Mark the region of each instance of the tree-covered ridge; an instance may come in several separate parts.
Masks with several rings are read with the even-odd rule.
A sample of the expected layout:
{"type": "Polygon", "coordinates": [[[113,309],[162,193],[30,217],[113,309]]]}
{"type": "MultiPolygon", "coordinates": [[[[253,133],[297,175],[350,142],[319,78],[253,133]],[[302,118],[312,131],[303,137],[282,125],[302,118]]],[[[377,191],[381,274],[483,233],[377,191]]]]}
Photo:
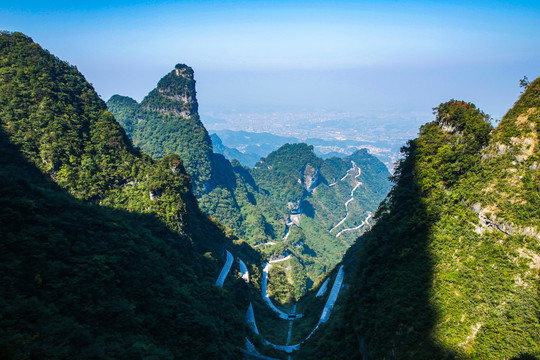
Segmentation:
{"type": "Polygon", "coordinates": [[[537,80],[531,86],[491,133],[487,116],[471,104],[453,100],[436,108],[436,120],[423,126],[418,137],[403,148],[404,157],[393,176],[394,187],[376,215],[377,224],[359,240],[356,270],[350,280],[350,287],[337,317],[330,321],[325,335],[318,335],[302,355],[307,358],[316,353],[324,358],[407,359],[500,359],[536,358],[540,355],[539,294],[540,216],[539,212],[540,182],[537,165],[538,159],[537,80]]]}
{"type": "Polygon", "coordinates": [[[436,117],[436,121],[439,126],[444,129],[455,130],[463,132],[467,134],[474,134],[480,143],[480,145],[486,145],[491,129],[490,118],[473,104],[465,101],[450,100],[450,101],[441,104],[433,110],[436,117]]]}
{"type": "Polygon", "coordinates": [[[0,36],[0,157],[1,204],[1,295],[0,357],[22,359],[41,357],[84,358],[168,358],[237,356],[237,349],[243,339],[241,313],[228,295],[213,287],[226,238],[222,231],[200,211],[190,189],[189,178],[178,155],[171,155],[156,161],[132,147],[124,131],[77,69],[56,58],[23,34],[2,32],[0,36]]]}
{"type": "Polygon", "coordinates": [[[285,205],[289,202],[294,202],[299,200],[303,197],[308,185],[306,181],[315,176],[315,170],[320,167],[322,160],[315,155],[313,151],[313,146],[302,143],[300,144],[286,144],[270,154],[264,159],[257,163],[253,171],[254,178],[261,187],[268,191],[271,196],[285,205]]]}
{"type": "Polygon", "coordinates": [[[128,179],[137,176],[142,165],[149,160],[134,150],[127,138],[123,129],[116,123],[103,102],[76,69],[43,50],[29,38],[19,33],[10,34],[3,32],[0,37],[0,113],[3,129],[10,137],[37,166],[52,176],[60,185],[69,189],[71,193],[80,198],[87,199],[105,197],[107,191],[128,179]],[[130,159],[127,166],[125,159],[130,159]]]}
{"type": "MultiPolygon", "coordinates": [[[[157,213],[174,229],[181,229],[186,226],[193,226],[194,230],[202,226],[201,221],[202,216],[190,191],[190,182],[179,157],[175,155],[156,161],[133,147],[122,128],[107,109],[104,103],[76,69],[42,49],[24,34],[3,32],[0,38],[1,77],[0,82],[0,118],[3,130],[9,137],[34,164],[77,198],[130,210],[157,213]]],[[[212,247],[221,242],[217,239],[212,247]]]]}
{"type": "Polygon", "coordinates": [[[274,284],[279,290],[276,299],[285,302],[297,299],[323,274],[335,265],[361,229],[346,231],[336,237],[340,230],[359,226],[370,211],[374,211],[388,190],[389,184],[388,180],[389,174],[385,166],[365,150],[361,150],[347,158],[323,160],[314,155],[312,147],[305,144],[287,144],[261,161],[255,170],[244,167],[237,161],[229,162],[223,156],[215,154],[212,166],[216,183],[215,189],[200,198],[200,204],[205,212],[216,218],[257,249],[266,257],[271,257],[291,255],[293,259],[283,263],[288,279],[291,283],[277,284],[272,281],[270,292],[274,284]],[[328,231],[346,217],[345,203],[350,199],[352,191],[359,181],[363,183],[355,192],[355,200],[348,203],[350,214],[335,231],[328,231]],[[356,179],[351,168],[354,161],[361,170],[356,179]],[[297,224],[291,223],[291,213],[296,213],[297,224]]]}
{"type": "Polygon", "coordinates": [[[158,86],[147,95],[139,105],[132,98],[116,95],[112,96],[107,103],[108,108],[118,119],[135,145],[139,147],[154,158],[160,158],[173,153],[179,154],[183,160],[183,164],[191,177],[194,193],[199,196],[213,188],[211,165],[212,161],[212,145],[210,137],[199,118],[195,87],[192,68],[178,63],[173,71],[166,75],[158,82],[158,86]]]}
{"type": "MultiPolygon", "coordinates": [[[[536,221],[540,216],[540,197],[539,193],[540,175],[540,148],[539,144],[540,124],[540,78],[529,85],[527,90],[503,118],[493,133],[493,138],[489,145],[482,154],[482,180],[468,186],[475,186],[477,201],[471,204],[480,215],[482,219],[514,235],[521,234],[535,235],[540,240],[540,224],[536,221]]],[[[475,178],[467,180],[467,184],[474,182],[475,178]]]]}
{"type": "Polygon", "coordinates": [[[137,122],[135,115],[139,105],[136,100],[126,96],[113,95],[107,103],[107,107],[110,112],[114,114],[115,118],[119,123],[126,131],[128,135],[132,133],[135,129],[137,122]]]}
{"type": "MultiPolygon", "coordinates": [[[[537,134],[540,128],[537,111],[540,106],[540,83],[539,79],[537,79],[529,84],[526,90],[519,99],[503,118],[494,135],[497,141],[509,145],[513,138],[531,134],[535,130],[537,134]],[[526,117],[528,121],[520,120],[526,117]],[[533,128],[530,128],[531,123],[533,128]],[[535,124],[536,129],[534,129],[535,124]]],[[[534,149],[538,152],[538,146],[534,149]]]]}

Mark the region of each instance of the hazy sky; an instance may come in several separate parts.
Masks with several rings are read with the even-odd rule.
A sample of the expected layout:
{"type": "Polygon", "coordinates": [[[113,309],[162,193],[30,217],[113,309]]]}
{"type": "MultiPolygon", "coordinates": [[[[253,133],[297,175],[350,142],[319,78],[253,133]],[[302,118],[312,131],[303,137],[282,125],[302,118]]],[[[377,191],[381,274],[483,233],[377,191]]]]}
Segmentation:
{"type": "Polygon", "coordinates": [[[527,75],[531,80],[540,75],[540,1],[414,1],[334,1],[330,2],[250,1],[50,1],[0,0],[0,27],[6,30],[23,32],[57,56],[77,66],[105,100],[117,92],[141,100],[176,63],[186,63],[194,68],[201,112],[221,109],[294,111],[300,109],[348,111],[361,113],[365,111],[430,112],[431,108],[451,98],[474,101],[482,110],[500,118],[519,96],[519,79],[527,75]]]}

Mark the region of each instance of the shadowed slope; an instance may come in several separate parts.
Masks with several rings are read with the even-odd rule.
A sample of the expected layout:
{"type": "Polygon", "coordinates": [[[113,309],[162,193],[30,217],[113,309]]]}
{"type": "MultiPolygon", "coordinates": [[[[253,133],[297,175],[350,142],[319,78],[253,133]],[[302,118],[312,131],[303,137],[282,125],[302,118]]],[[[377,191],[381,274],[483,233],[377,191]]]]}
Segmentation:
{"type": "MultiPolygon", "coordinates": [[[[388,198],[379,208],[373,229],[360,238],[355,248],[358,257],[345,301],[340,304],[339,316],[330,320],[326,333],[322,331],[300,354],[299,358],[310,358],[317,353],[321,358],[404,359],[447,359],[536,358],[540,352],[538,285],[540,247],[538,242],[539,202],[538,145],[538,90],[540,83],[536,80],[490,136],[488,117],[469,103],[453,100],[438,106],[436,121],[422,126],[419,137],[403,149],[405,157],[401,162],[394,177],[395,185],[388,198]]],[[[353,263],[350,252],[345,262],[353,263]]]]}
{"type": "Polygon", "coordinates": [[[23,34],[2,32],[0,36],[0,181],[1,277],[0,357],[22,359],[39,357],[62,358],[158,358],[235,357],[242,342],[243,325],[241,313],[232,298],[214,285],[226,238],[222,231],[200,211],[190,189],[189,179],[178,156],[172,155],[156,161],[134,149],[122,130],[92,88],[76,69],[45,51],[23,34]]]}

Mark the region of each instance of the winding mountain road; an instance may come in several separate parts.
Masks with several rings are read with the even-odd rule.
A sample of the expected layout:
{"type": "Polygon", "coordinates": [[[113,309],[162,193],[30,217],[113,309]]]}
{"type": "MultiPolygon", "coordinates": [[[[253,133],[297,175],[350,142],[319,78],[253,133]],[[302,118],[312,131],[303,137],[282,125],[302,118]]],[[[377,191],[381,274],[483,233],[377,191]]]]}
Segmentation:
{"type": "MultiPolygon", "coordinates": [[[[328,231],[331,232],[345,222],[349,215],[349,211],[348,206],[350,202],[354,200],[354,193],[361,184],[362,186],[362,182],[360,182],[356,179],[361,175],[361,169],[357,167],[354,161],[351,161],[352,165],[351,169],[348,170],[347,173],[341,180],[342,182],[351,172],[352,171],[357,170],[357,174],[352,178],[357,182],[351,192],[350,197],[345,203],[346,215],[344,218],[328,231]]],[[[338,237],[341,233],[341,232],[335,236],[338,237]]]]}
{"type": "Polygon", "coordinates": [[[343,265],[341,265],[338,272],[333,284],[332,289],[330,293],[318,323],[306,338],[301,342],[297,344],[291,345],[277,345],[263,339],[264,343],[273,347],[276,349],[284,351],[290,353],[299,349],[303,343],[309,339],[319,326],[321,324],[327,321],[339,294],[342,284],[344,276],[343,265]]]}
{"type": "Polygon", "coordinates": [[[342,285],[343,280],[344,276],[343,265],[341,265],[333,285],[325,306],[322,313],[318,324],[314,330],[318,327],[318,325],[327,321],[331,311],[334,305],[342,285]]]}
{"type": "Polygon", "coordinates": [[[223,285],[224,281],[227,276],[233,262],[234,258],[231,253],[227,250],[226,251],[227,255],[227,259],[225,264],[220,273],[216,282],[216,283],[219,287],[223,287],[223,285]]]}
{"type": "Polygon", "coordinates": [[[274,245],[277,243],[273,242],[267,242],[265,243],[261,243],[254,246],[255,248],[260,246],[267,245],[274,245]]]}
{"type": "Polygon", "coordinates": [[[259,333],[255,320],[254,313],[252,305],[251,301],[248,309],[246,315],[247,322],[250,327],[255,334],[259,335],[259,333]]]}
{"type": "Polygon", "coordinates": [[[285,257],[280,259],[278,259],[268,261],[269,264],[281,262],[288,260],[292,257],[291,256],[290,254],[285,257]]]}
{"type": "Polygon", "coordinates": [[[347,228],[342,230],[338,233],[336,234],[336,238],[340,236],[343,233],[349,231],[354,231],[359,229],[366,225],[368,225],[369,219],[370,219],[372,215],[370,214],[368,214],[368,215],[364,221],[359,225],[353,228],[347,228]]]}
{"type": "Polygon", "coordinates": [[[246,283],[249,283],[249,275],[246,264],[239,258],[238,257],[240,270],[241,274],[243,280],[244,279],[246,283]]]}
{"type": "MultiPolygon", "coordinates": [[[[269,297],[267,292],[268,280],[268,273],[272,263],[283,261],[290,259],[290,255],[282,259],[274,260],[264,264],[261,288],[261,294],[263,299],[274,312],[282,319],[290,321],[287,336],[287,345],[279,345],[271,343],[263,338],[261,339],[264,343],[277,349],[286,352],[290,354],[294,351],[298,350],[304,342],[308,340],[321,324],[327,321],[333,308],[338,296],[343,282],[344,274],[343,265],[340,266],[329,295],[320,317],[318,323],[304,340],[297,344],[289,345],[292,333],[292,326],[293,320],[302,317],[302,314],[294,314],[296,309],[296,304],[289,315],[275,306],[269,297]]],[[[222,287],[225,279],[231,268],[234,258],[230,252],[226,250],[227,256],[227,260],[218,277],[216,285],[222,287]]],[[[256,324],[252,303],[250,302],[246,315],[246,322],[255,334],[260,335],[259,331],[256,324]]],[[[239,265],[242,278],[249,283],[249,273],[246,264],[239,258],[239,265]]],[[[327,278],[317,293],[316,297],[322,296],[326,292],[329,281],[327,278]]],[[[255,347],[251,343],[247,337],[246,342],[247,352],[257,354],[255,347]]],[[[366,224],[372,216],[369,214],[360,227],[366,224]]],[[[352,192],[357,188],[359,184],[356,185],[352,192]]]]}
{"type": "MultiPolygon", "coordinates": [[[[277,313],[279,317],[285,320],[290,320],[289,318],[289,314],[286,313],[277,308],[273,303],[269,297],[267,292],[268,276],[268,272],[271,266],[268,262],[264,266],[263,271],[263,275],[261,287],[261,294],[263,299],[269,306],[273,311],[277,313]]],[[[300,314],[295,317],[301,317],[302,315],[300,314]]]]}
{"type": "Polygon", "coordinates": [[[319,289],[316,295],[316,297],[319,297],[325,294],[325,292],[326,292],[329,280],[329,278],[327,278],[319,289]]]}

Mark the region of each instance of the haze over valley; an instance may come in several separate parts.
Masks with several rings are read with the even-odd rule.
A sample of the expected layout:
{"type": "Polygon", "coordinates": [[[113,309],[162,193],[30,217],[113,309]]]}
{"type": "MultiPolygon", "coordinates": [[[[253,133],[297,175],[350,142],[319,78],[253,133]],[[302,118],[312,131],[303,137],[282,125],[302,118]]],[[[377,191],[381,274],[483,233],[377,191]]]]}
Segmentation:
{"type": "Polygon", "coordinates": [[[384,162],[391,172],[399,156],[399,150],[407,140],[416,136],[417,126],[423,122],[422,118],[428,118],[432,114],[403,118],[396,114],[372,114],[368,116],[361,116],[350,113],[343,113],[322,111],[317,113],[304,112],[290,113],[211,113],[206,116],[203,114],[201,118],[210,133],[214,132],[221,136],[224,145],[234,148],[243,153],[254,153],[260,157],[264,157],[269,153],[267,149],[274,150],[287,142],[305,142],[315,146],[316,153],[324,157],[339,156],[346,156],[364,147],[384,162]],[[280,137],[267,137],[264,133],[272,134],[280,137]],[[264,146],[273,144],[273,147],[268,148],[264,146]],[[232,131],[236,131],[236,136],[232,136],[232,131]]]}

